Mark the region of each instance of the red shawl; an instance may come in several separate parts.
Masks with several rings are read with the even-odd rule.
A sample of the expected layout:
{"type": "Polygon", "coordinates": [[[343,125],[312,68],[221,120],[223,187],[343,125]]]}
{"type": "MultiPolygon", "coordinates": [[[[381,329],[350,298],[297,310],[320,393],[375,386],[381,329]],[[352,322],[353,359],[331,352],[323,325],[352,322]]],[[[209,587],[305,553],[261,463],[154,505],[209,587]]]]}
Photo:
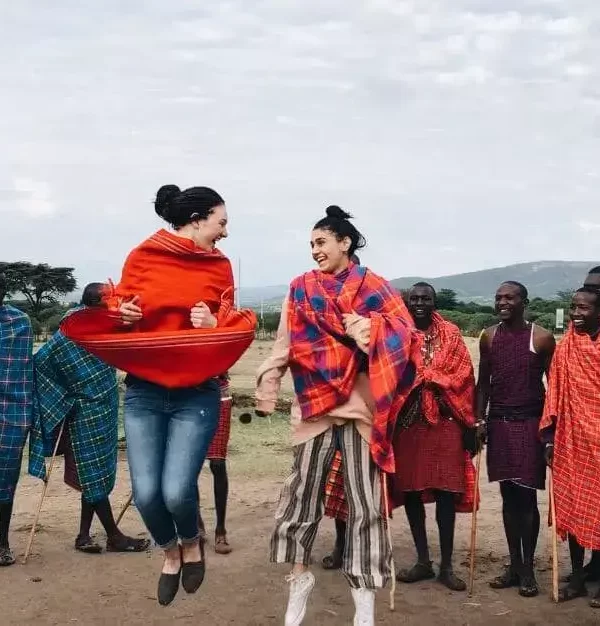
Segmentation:
{"type": "MultiPolygon", "coordinates": [[[[438,398],[446,405],[456,420],[466,427],[473,427],[476,422],[474,412],[475,382],[472,362],[469,352],[458,327],[434,311],[430,331],[435,348],[431,362],[425,366],[423,356],[425,337],[423,332],[417,331],[418,356],[416,363],[416,375],[413,385],[402,393],[402,404],[406,401],[412,390],[422,385],[422,415],[429,424],[436,425],[440,418],[440,406],[438,398]]],[[[470,454],[465,451],[465,481],[466,489],[457,505],[457,512],[472,512],[475,498],[475,470],[470,454]]],[[[390,492],[395,493],[395,506],[402,506],[403,502],[400,493],[392,487],[390,492]]],[[[434,502],[433,494],[423,493],[423,502],[434,502]]]]}
{"type": "Polygon", "coordinates": [[[572,325],[557,346],[551,365],[545,406],[539,430],[555,426],[553,473],[557,532],[564,537],[571,533],[585,549],[600,550],[600,338],[593,341],[588,334],[576,333],[572,325]]]}
{"type": "Polygon", "coordinates": [[[417,353],[416,374],[412,387],[403,391],[402,404],[413,390],[423,384],[422,403],[423,417],[432,425],[437,424],[440,418],[440,408],[435,392],[440,396],[455,418],[465,426],[470,427],[475,425],[474,408],[474,398],[475,382],[472,362],[469,352],[458,327],[445,319],[435,311],[432,316],[432,325],[429,332],[436,346],[431,362],[425,366],[423,359],[423,352],[425,341],[425,333],[416,330],[417,353]]]}
{"type": "Polygon", "coordinates": [[[343,321],[343,314],[355,312],[371,319],[368,367],[370,387],[375,403],[370,448],[375,463],[385,472],[393,472],[395,467],[392,440],[398,410],[400,406],[399,393],[412,379],[405,380],[412,371],[407,367],[414,343],[412,320],[401,297],[390,284],[364,267],[351,264],[348,272],[338,276],[326,274],[317,270],[306,273],[293,281],[290,290],[288,326],[290,330],[290,368],[303,419],[317,419],[348,400],[365,354],[346,336],[343,321]]]}
{"type": "Polygon", "coordinates": [[[171,388],[193,386],[228,370],[243,354],[253,341],[257,316],[250,310],[233,311],[233,276],[229,260],[219,251],[208,252],[197,248],[191,240],[160,230],[132,251],[126,261],[120,283],[106,296],[107,310],[89,308],[68,316],[61,325],[61,330],[66,336],[109,364],[142,379],[171,388]],[[121,302],[138,295],[144,318],[132,328],[123,326],[117,310],[121,302]],[[190,319],[190,310],[198,301],[204,301],[218,320],[217,328],[193,329],[190,319]]]}

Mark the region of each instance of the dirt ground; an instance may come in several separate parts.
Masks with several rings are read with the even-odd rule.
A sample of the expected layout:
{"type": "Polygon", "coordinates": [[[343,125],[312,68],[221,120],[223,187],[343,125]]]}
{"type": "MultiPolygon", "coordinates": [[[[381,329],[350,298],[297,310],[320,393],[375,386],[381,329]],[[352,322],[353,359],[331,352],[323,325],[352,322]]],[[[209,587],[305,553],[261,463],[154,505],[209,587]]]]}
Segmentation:
{"type": "MultiPolygon", "coordinates": [[[[73,544],[78,528],[79,509],[78,496],[62,483],[62,460],[57,463],[44,506],[30,561],[0,570],[0,625],[128,624],[148,626],[158,624],[222,624],[257,625],[282,624],[286,598],[285,576],[289,568],[268,564],[267,547],[280,485],[290,465],[288,426],[283,415],[261,420],[255,418],[249,426],[240,425],[235,411],[230,448],[230,496],[227,526],[234,551],[229,556],[218,556],[208,544],[206,580],[197,595],[187,596],[182,590],[171,607],[160,607],[155,600],[156,584],[161,565],[161,553],[155,549],[146,554],[117,554],[85,555],[74,551],[73,544]]],[[[550,599],[549,534],[544,526],[538,548],[538,572],[542,593],[537,599],[521,599],[514,589],[495,593],[486,582],[499,573],[507,557],[497,485],[489,486],[482,468],[482,510],[479,515],[475,596],[447,591],[434,581],[410,586],[398,584],[395,595],[396,611],[391,614],[387,589],[377,596],[377,625],[457,625],[600,624],[600,613],[589,608],[585,599],[557,607],[550,599]]],[[[318,564],[333,542],[333,521],[324,519],[314,549],[317,584],[312,594],[305,625],[339,625],[352,623],[353,605],[348,587],[339,572],[324,572],[318,564]]],[[[21,560],[42,489],[42,483],[24,475],[19,485],[12,528],[12,545],[21,560]]],[[[416,557],[403,511],[397,511],[392,524],[395,563],[400,567],[411,565],[416,557]]],[[[268,352],[269,344],[257,342],[232,374],[235,391],[251,391],[255,366],[268,352]]],[[[455,565],[458,574],[467,577],[470,515],[460,515],[457,523],[455,565]]],[[[111,498],[117,512],[129,494],[130,485],[125,455],[120,459],[117,486],[111,498]]],[[[203,506],[209,534],[213,526],[212,487],[210,473],[206,468],[201,479],[203,506]]],[[[136,510],[130,507],[120,526],[134,536],[145,536],[145,530],[136,510]]],[[[433,560],[440,560],[433,508],[428,507],[428,526],[433,560]]],[[[566,546],[559,546],[562,574],[569,568],[566,546]]],[[[540,495],[540,508],[543,518],[547,512],[547,494],[540,495]]],[[[102,530],[95,524],[98,539],[103,542],[102,530]]],[[[289,378],[283,388],[289,392],[289,378]]]]}

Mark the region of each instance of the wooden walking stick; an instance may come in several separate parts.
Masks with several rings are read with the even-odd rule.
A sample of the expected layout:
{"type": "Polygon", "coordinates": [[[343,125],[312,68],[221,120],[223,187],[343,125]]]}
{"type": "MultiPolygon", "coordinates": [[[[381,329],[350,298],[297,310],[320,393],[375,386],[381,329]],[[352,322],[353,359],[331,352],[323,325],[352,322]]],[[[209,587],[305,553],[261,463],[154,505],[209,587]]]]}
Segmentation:
{"type": "Polygon", "coordinates": [[[395,606],[395,592],[396,588],[395,565],[393,555],[393,549],[390,522],[390,510],[388,494],[388,484],[387,475],[382,471],[383,492],[384,498],[384,505],[386,513],[386,517],[385,521],[387,534],[387,538],[390,550],[392,554],[391,563],[391,579],[390,602],[390,611],[394,612],[395,606]]]}
{"type": "Polygon", "coordinates": [[[477,516],[479,504],[479,489],[482,448],[477,456],[476,469],[474,503],[472,515],[471,534],[470,557],[469,583],[468,590],[468,597],[472,597],[474,584],[474,578],[475,556],[477,532],[477,516]]]}
{"type": "Polygon", "coordinates": [[[116,523],[117,527],[126,512],[131,504],[133,499],[133,490],[130,494],[117,518],[116,523]]]}
{"type": "Polygon", "coordinates": [[[554,602],[559,603],[559,588],[558,553],[558,547],[556,523],[556,514],[553,479],[553,473],[551,468],[549,468],[549,491],[550,509],[552,528],[551,527],[552,549],[552,590],[554,602]]]}
{"type": "Polygon", "coordinates": [[[46,476],[44,481],[44,485],[36,516],[33,523],[23,561],[24,565],[27,562],[33,543],[35,532],[40,515],[44,500],[47,493],[48,486],[59,444],[61,440],[66,421],[66,417],[61,424],[59,432],[54,448],[46,476]]]}

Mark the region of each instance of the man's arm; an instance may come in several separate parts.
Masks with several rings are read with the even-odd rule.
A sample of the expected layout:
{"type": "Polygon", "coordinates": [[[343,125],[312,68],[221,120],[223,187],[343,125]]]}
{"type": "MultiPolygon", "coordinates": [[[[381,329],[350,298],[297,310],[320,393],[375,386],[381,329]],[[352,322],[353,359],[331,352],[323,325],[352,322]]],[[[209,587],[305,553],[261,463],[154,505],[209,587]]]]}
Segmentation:
{"type": "Polygon", "coordinates": [[[474,402],[475,402],[475,412],[478,422],[485,422],[488,403],[490,395],[491,372],[490,353],[491,343],[490,339],[491,329],[486,329],[480,334],[479,349],[479,359],[478,377],[474,402]]]}
{"type": "Polygon", "coordinates": [[[556,342],[553,334],[542,328],[536,325],[534,335],[534,346],[536,353],[542,357],[544,365],[544,370],[548,379],[550,367],[556,346],[556,342]]]}
{"type": "MultiPolygon", "coordinates": [[[[534,337],[534,348],[543,360],[547,380],[549,379],[552,361],[556,347],[556,342],[553,334],[540,327],[536,326],[534,337]]],[[[555,422],[553,424],[545,428],[540,431],[540,439],[543,444],[545,449],[544,454],[546,462],[551,468],[553,459],[554,440],[556,427],[555,422]]]]}

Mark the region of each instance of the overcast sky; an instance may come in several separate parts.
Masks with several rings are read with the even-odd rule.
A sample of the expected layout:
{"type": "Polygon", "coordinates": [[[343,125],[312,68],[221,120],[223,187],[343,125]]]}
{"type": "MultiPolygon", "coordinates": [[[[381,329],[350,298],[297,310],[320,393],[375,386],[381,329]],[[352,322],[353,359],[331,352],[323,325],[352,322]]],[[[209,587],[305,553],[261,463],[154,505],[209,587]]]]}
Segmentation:
{"type": "Polygon", "coordinates": [[[81,282],[117,278],[127,250],[161,226],[151,204],[157,188],[164,183],[213,186],[227,200],[231,235],[222,247],[235,264],[241,258],[243,286],[285,283],[312,265],[308,244],[310,229],[328,204],[336,203],[353,213],[370,246],[361,254],[365,263],[389,278],[412,274],[433,276],[541,259],[600,260],[600,0],[286,0],[244,1],[190,0],[3,0],[1,9],[0,68],[3,83],[0,104],[0,261],[27,260],[75,266],[81,282]]]}

